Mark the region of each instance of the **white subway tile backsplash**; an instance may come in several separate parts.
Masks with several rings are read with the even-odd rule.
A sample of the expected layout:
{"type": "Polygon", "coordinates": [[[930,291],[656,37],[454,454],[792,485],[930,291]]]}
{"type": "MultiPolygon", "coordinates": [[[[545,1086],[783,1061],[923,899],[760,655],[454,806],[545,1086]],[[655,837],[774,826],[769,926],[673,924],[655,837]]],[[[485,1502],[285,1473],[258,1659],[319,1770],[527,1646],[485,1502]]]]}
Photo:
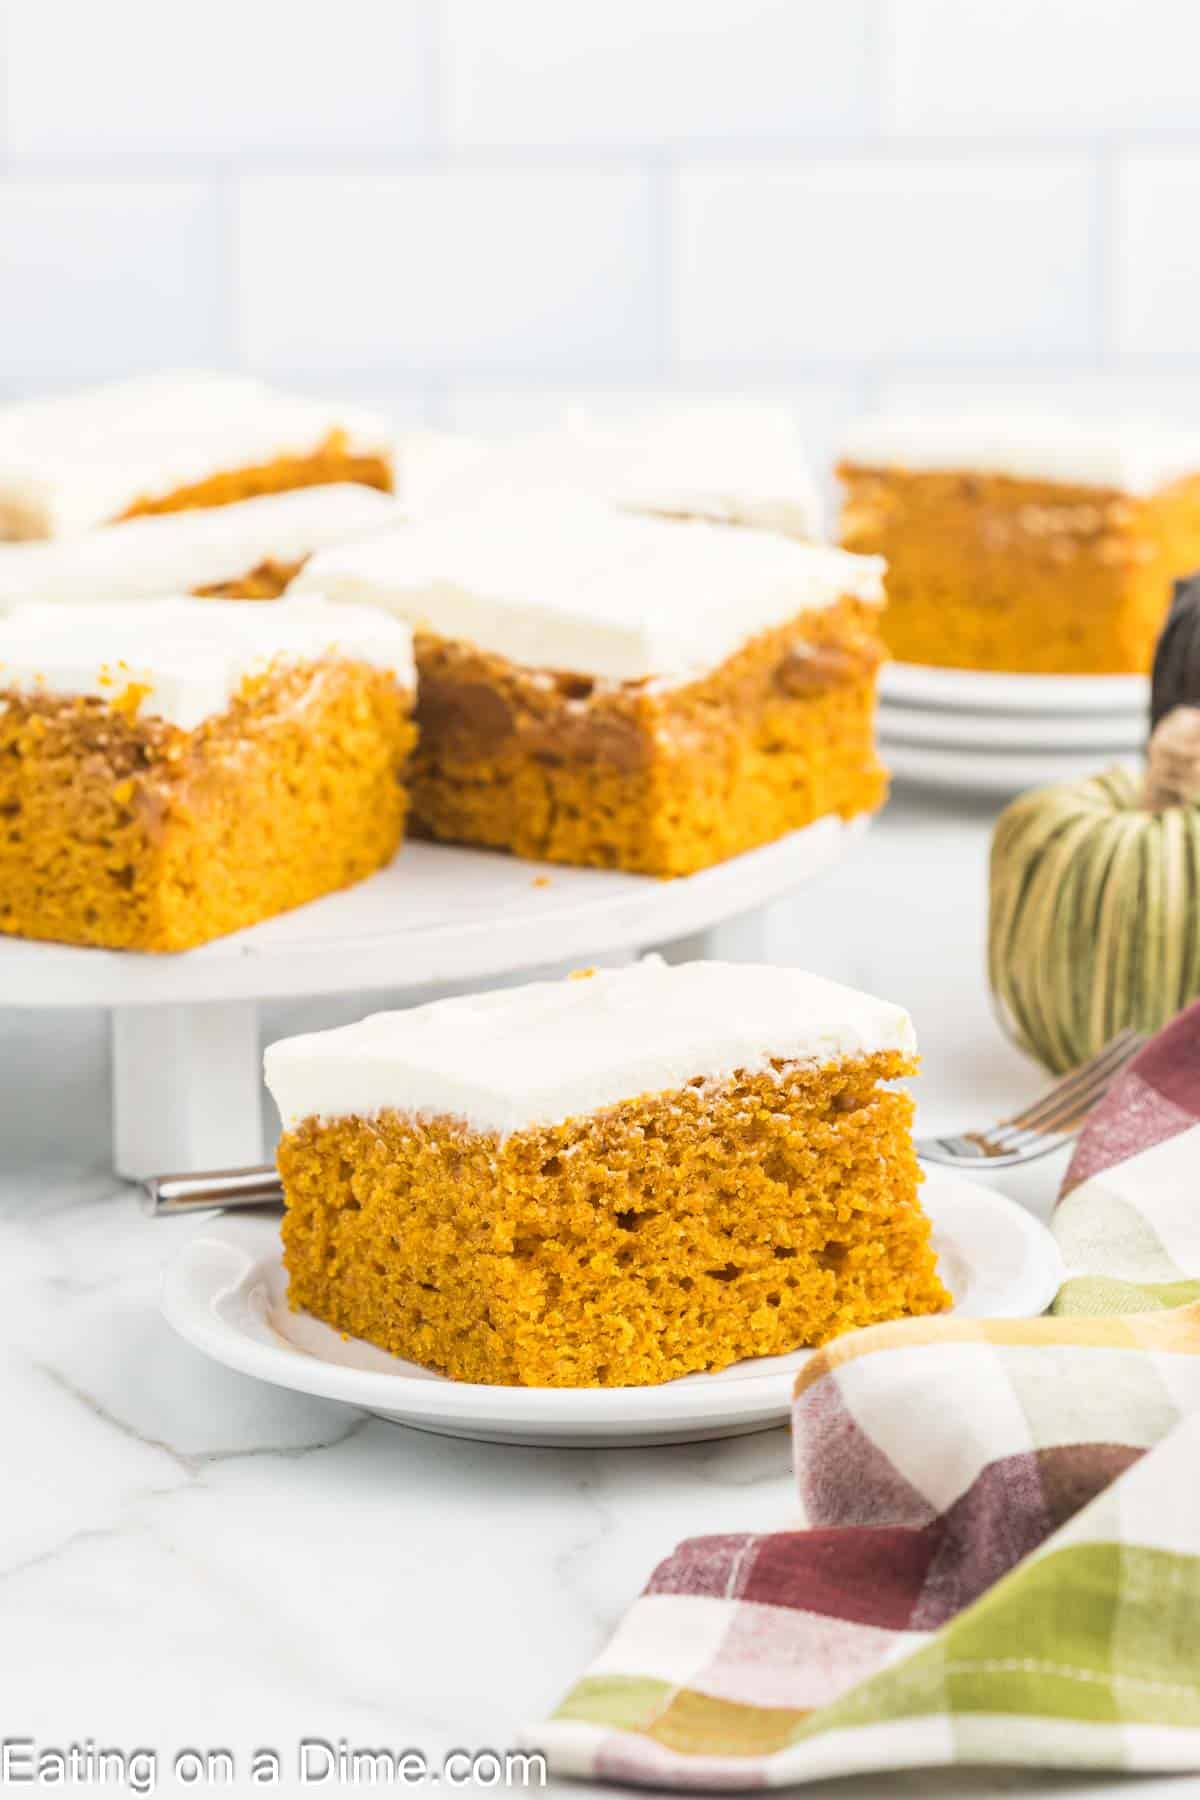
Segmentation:
{"type": "Polygon", "coordinates": [[[167,363],[242,363],[290,383],[377,402],[396,416],[499,430],[539,423],[572,401],[617,410],[640,395],[789,394],[814,448],[833,447],[849,415],[874,399],[1139,411],[1189,417],[1200,372],[1200,9],[1190,0],[843,0],[824,6],[782,0],[346,0],[331,14],[287,0],[213,0],[200,11],[145,0],[0,0],[0,398],[167,363]]]}
{"type": "Polygon", "coordinates": [[[429,133],[432,13],[424,0],[340,0],[334,14],[290,0],[207,0],[203,7],[174,6],[151,0],[8,0],[6,32],[6,105],[9,149],[16,155],[110,153],[235,155],[247,151],[377,150],[423,143],[429,133]]]}
{"type": "Polygon", "coordinates": [[[870,359],[895,353],[1079,352],[1095,340],[1093,175],[1085,159],[1075,156],[854,160],[686,167],[679,179],[673,268],[677,351],[686,368],[712,361],[746,365],[825,355],[870,359]]]}
{"type": "Polygon", "coordinates": [[[1113,332],[1116,349],[1137,353],[1200,353],[1200,238],[1195,227],[1200,214],[1200,150],[1187,153],[1147,153],[1129,156],[1119,168],[1116,182],[1113,263],[1113,332]]]}
{"type": "Polygon", "coordinates": [[[393,423],[398,431],[414,429],[435,422],[429,387],[417,378],[408,378],[391,370],[355,368],[345,370],[332,367],[318,371],[304,368],[293,369],[276,366],[270,371],[273,382],[293,393],[375,411],[393,423]]]}
{"type": "Polygon", "coordinates": [[[1008,0],[983,6],[966,0],[886,0],[889,121],[899,130],[916,133],[1073,135],[1134,129],[1171,130],[1196,128],[1200,56],[1200,10],[1186,0],[1008,0]]]}
{"type": "Polygon", "coordinates": [[[0,282],[0,375],[19,379],[26,391],[43,384],[60,385],[155,367],[227,361],[231,347],[218,194],[209,186],[193,181],[119,182],[10,179],[0,183],[0,243],[5,277],[0,282]]]}
{"type": "Polygon", "coordinates": [[[791,0],[605,0],[604,4],[573,5],[551,0],[445,0],[448,130],[453,142],[474,145],[600,145],[671,144],[693,139],[727,142],[861,129],[869,120],[872,0],[839,0],[838,5],[806,6],[791,0]]]}
{"type": "Polygon", "coordinates": [[[533,371],[570,365],[599,369],[652,365],[657,350],[652,203],[648,178],[633,170],[492,167],[446,167],[375,176],[251,178],[244,185],[240,206],[239,259],[241,330],[244,353],[253,364],[321,367],[377,364],[404,369],[447,366],[533,371]]]}

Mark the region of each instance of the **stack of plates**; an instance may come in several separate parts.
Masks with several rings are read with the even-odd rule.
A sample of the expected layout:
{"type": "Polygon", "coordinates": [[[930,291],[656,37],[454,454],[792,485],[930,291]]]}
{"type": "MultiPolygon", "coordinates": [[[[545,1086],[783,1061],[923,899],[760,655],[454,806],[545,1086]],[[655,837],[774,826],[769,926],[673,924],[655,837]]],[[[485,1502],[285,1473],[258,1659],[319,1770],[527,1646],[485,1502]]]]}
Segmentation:
{"type": "Polygon", "coordinates": [[[1149,683],[1146,677],[1127,675],[1092,676],[1004,674],[893,663],[882,669],[878,728],[882,755],[896,781],[1008,796],[1030,787],[1079,777],[1142,754],[1148,734],[1149,683]]]}

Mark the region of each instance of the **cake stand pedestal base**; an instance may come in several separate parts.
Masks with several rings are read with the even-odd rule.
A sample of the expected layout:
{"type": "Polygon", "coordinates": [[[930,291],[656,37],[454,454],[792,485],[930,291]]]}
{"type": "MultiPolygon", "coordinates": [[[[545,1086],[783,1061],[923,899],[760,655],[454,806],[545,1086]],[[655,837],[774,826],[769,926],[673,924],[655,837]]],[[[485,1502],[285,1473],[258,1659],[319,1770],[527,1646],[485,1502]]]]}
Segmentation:
{"type": "Polygon", "coordinates": [[[648,946],[673,964],[702,959],[709,960],[761,962],[770,960],[769,946],[774,908],[763,906],[737,917],[662,944],[648,946]]]}
{"type": "Polygon", "coordinates": [[[261,1164],[264,1156],[261,1068],[257,1002],[251,999],[216,1002],[121,1007],[110,1012],[114,1163],[116,1172],[130,1181],[165,1172],[261,1164]]]}

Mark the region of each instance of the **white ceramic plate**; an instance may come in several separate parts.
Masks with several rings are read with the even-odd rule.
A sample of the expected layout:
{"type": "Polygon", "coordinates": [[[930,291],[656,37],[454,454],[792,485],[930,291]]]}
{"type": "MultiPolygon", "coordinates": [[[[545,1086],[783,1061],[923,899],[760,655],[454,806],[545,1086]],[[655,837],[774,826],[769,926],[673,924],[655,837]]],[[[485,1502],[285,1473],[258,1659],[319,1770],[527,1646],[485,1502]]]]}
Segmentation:
{"type": "MultiPolygon", "coordinates": [[[[162,1304],[166,1320],[192,1345],[227,1366],[272,1383],[359,1406],[394,1422],[442,1434],[515,1444],[596,1447],[660,1444],[745,1434],[787,1421],[794,1374],[813,1351],[744,1362],[718,1373],[694,1375],[656,1387],[609,1389],[541,1389],[457,1383],[336,1332],[287,1306],[277,1218],[219,1216],[186,1243],[165,1275],[162,1304]]],[[[945,1170],[930,1168],[922,1194],[932,1220],[941,1276],[954,1295],[954,1312],[970,1316],[1029,1317],[1046,1310],[1062,1279],[1062,1264],[1054,1241],[1044,1226],[1012,1200],[945,1170]]]]}
{"type": "Polygon", "coordinates": [[[1076,749],[1119,755],[1143,751],[1148,737],[1148,720],[1142,713],[1080,714],[1052,717],[996,712],[962,713],[883,702],[877,715],[880,741],[974,749],[1001,749],[1019,752],[1061,751],[1076,749]]]}
{"type": "Polygon", "coordinates": [[[885,664],[880,675],[880,693],[886,701],[964,711],[986,710],[1055,716],[1064,713],[1095,712],[1145,715],[1149,704],[1149,680],[1141,675],[1065,675],[1009,674],[896,663],[885,664]]]}
{"type": "Polygon", "coordinates": [[[1039,750],[1025,752],[912,745],[889,740],[881,743],[881,755],[894,780],[943,790],[1009,798],[1032,788],[1079,779],[1102,771],[1128,758],[1110,751],[1069,751],[1039,750]]]}

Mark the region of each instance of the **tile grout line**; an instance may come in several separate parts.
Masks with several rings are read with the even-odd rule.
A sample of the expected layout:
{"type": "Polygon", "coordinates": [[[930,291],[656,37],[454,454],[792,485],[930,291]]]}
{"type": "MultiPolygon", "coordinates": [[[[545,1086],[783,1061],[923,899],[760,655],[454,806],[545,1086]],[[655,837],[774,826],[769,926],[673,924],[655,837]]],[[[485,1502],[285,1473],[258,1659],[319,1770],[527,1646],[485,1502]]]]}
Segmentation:
{"type": "Polygon", "coordinates": [[[224,248],[224,304],[225,328],[230,366],[240,370],[246,368],[243,350],[240,209],[241,195],[241,177],[234,172],[223,172],[217,176],[216,185],[220,210],[220,223],[224,248]]]}
{"type": "Polygon", "coordinates": [[[1098,356],[1102,370],[1111,369],[1118,354],[1116,329],[1118,300],[1116,255],[1117,239],[1118,169],[1113,155],[1102,155],[1097,159],[1095,204],[1096,216],[1093,278],[1097,288],[1097,308],[1098,356]]]}
{"type": "MultiPolygon", "coordinates": [[[[170,182],[211,175],[216,165],[235,176],[302,180],[315,177],[366,176],[381,178],[443,168],[466,174],[622,167],[632,172],[663,159],[674,168],[720,166],[747,172],[766,166],[787,173],[823,169],[831,164],[895,166],[917,161],[956,170],[976,164],[1017,167],[1030,162],[1086,160],[1096,163],[1125,153],[1200,157],[1200,131],[1181,128],[1170,133],[1134,130],[1069,134],[905,136],[888,129],[876,136],[869,131],[737,141],[698,138],[669,142],[636,139],[610,145],[562,142],[470,144],[452,142],[445,134],[444,95],[429,119],[436,136],[424,144],[358,149],[341,148],[221,151],[33,151],[17,155],[7,140],[7,117],[0,138],[0,160],[9,178],[30,182],[104,183],[121,181],[170,182]]],[[[440,54],[430,46],[431,83],[444,86],[440,54]]]]}
{"type": "Polygon", "coordinates": [[[446,26],[446,7],[437,0],[424,0],[423,17],[425,36],[425,116],[423,122],[423,138],[432,157],[440,154],[445,161],[451,151],[448,82],[449,64],[445,34],[446,26]]]}
{"type": "Polygon", "coordinates": [[[661,379],[665,382],[675,370],[677,333],[675,267],[678,199],[677,174],[669,158],[662,158],[646,166],[650,198],[649,228],[651,233],[649,262],[652,285],[654,356],[661,379]]]}
{"type": "Polygon", "coordinates": [[[895,143],[895,45],[891,0],[873,0],[868,14],[867,81],[869,103],[873,106],[875,139],[881,148],[895,143]]]}
{"type": "Polygon", "coordinates": [[[11,138],[11,77],[12,63],[10,37],[10,11],[7,4],[0,0],[0,192],[6,178],[11,175],[13,160],[11,138]]]}

